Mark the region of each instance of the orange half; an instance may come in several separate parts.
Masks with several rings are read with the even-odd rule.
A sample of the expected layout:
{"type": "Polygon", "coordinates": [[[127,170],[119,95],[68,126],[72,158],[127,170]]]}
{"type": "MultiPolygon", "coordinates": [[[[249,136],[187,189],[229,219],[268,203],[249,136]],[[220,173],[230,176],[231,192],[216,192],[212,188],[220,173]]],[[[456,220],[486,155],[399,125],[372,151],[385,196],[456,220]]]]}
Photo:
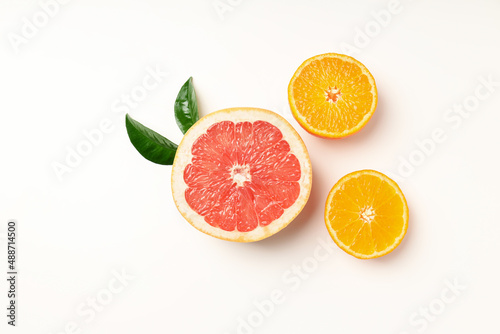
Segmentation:
{"type": "Polygon", "coordinates": [[[406,233],[408,225],[409,212],[406,200],[399,186],[391,179],[382,173],[372,170],[361,170],[349,174],[340,179],[331,190],[326,202],[325,213],[325,220],[327,228],[332,238],[339,247],[349,254],[361,259],[367,259],[379,257],[388,254],[400,244],[406,233]]]}
{"type": "Polygon", "coordinates": [[[376,109],[378,96],[374,78],[364,65],[350,56],[333,53],[328,53],[315,56],[302,63],[293,76],[288,87],[288,96],[291,110],[295,118],[304,129],[314,135],[327,138],[342,138],[354,134],[366,125],[376,109]]]}

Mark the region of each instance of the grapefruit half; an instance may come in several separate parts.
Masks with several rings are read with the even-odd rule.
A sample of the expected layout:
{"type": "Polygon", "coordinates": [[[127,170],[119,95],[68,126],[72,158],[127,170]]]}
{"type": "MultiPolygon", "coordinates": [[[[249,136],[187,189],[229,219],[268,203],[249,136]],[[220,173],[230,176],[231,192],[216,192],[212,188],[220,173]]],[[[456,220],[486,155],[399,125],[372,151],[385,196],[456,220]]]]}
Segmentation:
{"type": "Polygon", "coordinates": [[[312,176],[311,164],[307,150],[300,136],[288,122],[276,113],[264,109],[250,108],[231,108],[214,112],[202,118],[188,130],[178,147],[172,170],[172,191],[174,200],[178,209],[184,218],[197,229],[211,236],[229,241],[248,242],[257,241],[273,235],[288,225],[298,214],[307,202],[311,190],[312,176]]]}

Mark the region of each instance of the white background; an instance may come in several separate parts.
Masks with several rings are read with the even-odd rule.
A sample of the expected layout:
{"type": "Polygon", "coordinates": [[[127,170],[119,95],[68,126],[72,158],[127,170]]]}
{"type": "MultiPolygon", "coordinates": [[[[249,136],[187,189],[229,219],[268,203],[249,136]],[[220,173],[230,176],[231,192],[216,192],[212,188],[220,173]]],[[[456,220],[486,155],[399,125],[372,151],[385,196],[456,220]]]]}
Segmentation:
{"type": "MultiPolygon", "coordinates": [[[[373,16],[391,7],[388,1],[233,1],[76,0],[59,6],[58,13],[16,48],[12,42],[13,34],[21,36],[24,25],[43,10],[37,1],[5,0],[0,1],[0,91],[1,128],[0,221],[3,234],[9,218],[19,221],[19,296],[18,333],[390,333],[473,333],[498,331],[500,269],[498,263],[500,181],[498,177],[500,83],[500,2],[496,0],[454,1],[402,0],[383,27],[373,16]],[[285,116],[302,136],[310,152],[313,168],[313,189],[306,208],[289,227],[269,239],[248,245],[216,240],[197,231],[182,218],[173,204],[170,188],[171,167],[156,165],[142,158],[129,143],[124,125],[124,114],[114,112],[112,104],[141,84],[149,67],[168,72],[154,90],[130,112],[132,116],[178,143],[182,136],[173,118],[173,104],[180,86],[192,75],[202,115],[227,107],[249,106],[271,109],[285,116]],[[371,121],[359,134],[337,141],[316,138],[303,131],[290,114],[287,99],[287,85],[295,69],[308,57],[325,52],[346,52],[346,44],[356,47],[348,52],[366,65],[376,78],[380,103],[371,121]],[[348,255],[333,244],[324,225],[323,212],[327,193],[339,178],[352,171],[366,168],[377,169],[395,178],[406,195],[411,213],[408,233],[399,248],[381,259],[362,261],[348,255]],[[98,128],[102,119],[110,119],[113,129],[79,164],[59,180],[54,171],[54,162],[64,164],[69,150],[86,140],[83,132],[98,128]],[[118,270],[135,277],[92,318],[76,311],[91,298],[111,296],[105,291],[118,270]],[[428,138],[439,127],[447,138],[424,157],[415,142],[428,138]],[[269,299],[274,289],[284,292],[284,299],[263,317],[253,302],[269,299]],[[446,120],[447,110],[465,102],[480,101],[465,119],[446,120]],[[497,85],[486,99],[474,100],[474,91],[488,75],[497,85]],[[411,158],[421,164],[401,177],[401,160],[411,158]],[[318,263],[313,256],[322,241],[333,247],[318,263]],[[290,270],[305,264],[310,273],[300,281],[290,270]],[[456,295],[447,291],[446,281],[463,287],[456,295]],[[427,320],[420,314],[430,307],[437,313],[427,320]],[[213,6],[221,3],[231,7],[222,13],[213,6]],[[368,29],[370,37],[359,37],[368,29]],[[440,293],[447,292],[445,304],[440,293]]],[[[1,328],[5,332],[6,281],[0,280],[1,328]]],[[[0,246],[2,263],[6,263],[4,234],[0,246]]]]}

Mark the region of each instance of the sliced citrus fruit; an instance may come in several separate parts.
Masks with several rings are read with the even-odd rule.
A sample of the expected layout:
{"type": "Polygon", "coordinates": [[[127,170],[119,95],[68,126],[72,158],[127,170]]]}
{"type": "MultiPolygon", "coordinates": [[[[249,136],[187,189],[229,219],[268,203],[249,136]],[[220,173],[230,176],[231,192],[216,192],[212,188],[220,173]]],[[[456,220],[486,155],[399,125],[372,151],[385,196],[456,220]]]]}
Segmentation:
{"type": "Polygon", "coordinates": [[[331,236],[337,245],[346,252],[358,258],[367,259],[379,257],[387,254],[393,250],[399,245],[406,233],[409,215],[406,200],[399,186],[392,180],[382,173],[372,170],[361,170],[349,174],[341,178],[335,185],[330,192],[326,202],[325,213],[325,222],[331,236]]]}
{"type": "Polygon", "coordinates": [[[232,108],[218,111],[207,115],[194,124],[185,135],[177,150],[172,170],[172,187],[173,197],[177,207],[186,220],[199,230],[214,237],[232,241],[247,242],[260,240],[276,233],[288,225],[302,209],[307,201],[311,188],[312,170],[307,150],[300,136],[284,118],[268,110],[252,108],[232,108]]]}
{"type": "Polygon", "coordinates": [[[304,129],[312,134],[328,138],[342,138],[354,134],[367,124],[374,112],[377,104],[377,91],[374,78],[364,65],[352,57],[334,53],[329,53],[315,56],[302,63],[293,76],[288,87],[288,96],[291,110],[295,118],[304,129]]]}

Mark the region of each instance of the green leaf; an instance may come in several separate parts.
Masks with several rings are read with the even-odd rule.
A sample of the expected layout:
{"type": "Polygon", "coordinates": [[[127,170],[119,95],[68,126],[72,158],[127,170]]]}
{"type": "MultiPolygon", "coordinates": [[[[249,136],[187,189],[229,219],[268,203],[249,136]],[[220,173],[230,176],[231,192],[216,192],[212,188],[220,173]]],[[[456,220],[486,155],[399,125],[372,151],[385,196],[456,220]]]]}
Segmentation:
{"type": "Polygon", "coordinates": [[[165,165],[172,165],[177,149],[177,145],[154,131],[146,127],[131,117],[127,113],[126,118],[126,127],[129,138],[132,144],[143,157],[155,163],[165,165]]]}
{"type": "Polygon", "coordinates": [[[192,82],[192,77],[190,77],[181,88],[177,96],[174,107],[175,116],[177,124],[181,131],[185,134],[187,131],[199,118],[198,108],[196,96],[192,82]]]}

